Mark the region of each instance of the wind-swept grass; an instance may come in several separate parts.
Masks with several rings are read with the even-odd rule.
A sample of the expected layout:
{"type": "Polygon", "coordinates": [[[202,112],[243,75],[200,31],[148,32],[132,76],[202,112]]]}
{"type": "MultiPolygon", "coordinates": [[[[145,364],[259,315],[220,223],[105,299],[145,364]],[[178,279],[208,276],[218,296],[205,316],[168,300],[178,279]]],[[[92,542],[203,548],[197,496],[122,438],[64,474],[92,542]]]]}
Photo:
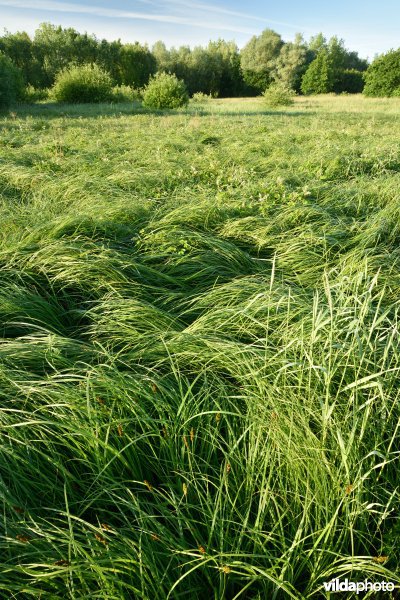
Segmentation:
{"type": "Polygon", "coordinates": [[[176,113],[144,111],[135,106],[63,107],[41,105],[0,120],[0,496],[2,504],[0,596],[5,598],[142,599],[330,599],[322,584],[333,578],[399,582],[399,436],[400,304],[398,203],[400,174],[398,99],[301,98],[284,111],[266,111],[260,100],[211,100],[176,113]]]}

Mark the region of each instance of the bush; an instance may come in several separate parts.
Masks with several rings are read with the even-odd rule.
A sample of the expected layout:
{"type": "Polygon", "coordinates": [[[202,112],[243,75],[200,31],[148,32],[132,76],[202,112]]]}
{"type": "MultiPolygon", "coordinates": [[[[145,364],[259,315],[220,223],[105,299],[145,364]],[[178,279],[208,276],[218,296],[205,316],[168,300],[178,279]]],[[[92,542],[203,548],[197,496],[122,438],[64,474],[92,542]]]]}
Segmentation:
{"type": "Polygon", "coordinates": [[[40,89],[36,88],[29,83],[24,90],[23,94],[23,98],[24,102],[30,103],[34,103],[43,100],[47,100],[49,97],[49,89],[40,89]]]}
{"type": "Polygon", "coordinates": [[[364,79],[364,75],[362,72],[355,69],[348,69],[340,72],[338,79],[335,85],[335,93],[360,93],[363,91],[365,83],[364,79]]]}
{"type": "Polygon", "coordinates": [[[78,103],[89,103],[106,102],[112,100],[112,79],[108,73],[95,64],[87,64],[79,66],[71,66],[58,73],[52,92],[54,99],[59,102],[78,103]]]}
{"type": "Polygon", "coordinates": [[[9,58],[0,52],[0,109],[6,109],[17,100],[21,99],[23,95],[23,79],[21,71],[17,68],[9,58]]]}
{"type": "Polygon", "coordinates": [[[162,71],[151,78],[143,93],[143,105],[149,108],[163,109],[168,108],[172,109],[182,107],[187,105],[189,101],[188,93],[184,82],[180,80],[173,74],[168,74],[162,71]]]}
{"type": "Polygon", "coordinates": [[[364,95],[374,97],[389,97],[395,94],[396,89],[400,87],[400,49],[393,50],[375,59],[368,68],[365,74],[365,82],[364,95]]]}
{"type": "Polygon", "coordinates": [[[112,92],[112,101],[117,103],[128,102],[132,102],[137,101],[142,99],[141,93],[139,90],[127,85],[121,85],[113,87],[112,92]]]}
{"type": "Polygon", "coordinates": [[[265,102],[267,106],[272,108],[282,106],[287,106],[293,104],[293,99],[295,95],[294,91],[281,83],[277,82],[272,84],[264,91],[263,95],[265,102]]]}
{"type": "Polygon", "coordinates": [[[197,92],[193,94],[191,100],[194,103],[205,103],[211,100],[212,99],[212,95],[211,94],[209,95],[202,92],[197,92]]]}

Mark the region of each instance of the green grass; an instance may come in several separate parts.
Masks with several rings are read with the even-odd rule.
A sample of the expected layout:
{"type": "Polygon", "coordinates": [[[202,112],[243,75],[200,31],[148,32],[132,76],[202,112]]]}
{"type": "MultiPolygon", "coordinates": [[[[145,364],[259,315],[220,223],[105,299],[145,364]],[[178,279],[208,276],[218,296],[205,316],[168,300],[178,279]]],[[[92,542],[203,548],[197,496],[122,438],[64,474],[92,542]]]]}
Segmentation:
{"type": "Polygon", "coordinates": [[[2,510],[0,538],[0,597],[20,599],[241,599],[264,600],[332,598],[321,584],[333,578],[399,582],[399,526],[400,214],[400,101],[330,96],[297,99],[291,108],[267,111],[261,99],[209,100],[176,112],[151,112],[136,105],[60,106],[45,104],[21,108],[0,118],[0,419],[0,495],[2,510]]]}

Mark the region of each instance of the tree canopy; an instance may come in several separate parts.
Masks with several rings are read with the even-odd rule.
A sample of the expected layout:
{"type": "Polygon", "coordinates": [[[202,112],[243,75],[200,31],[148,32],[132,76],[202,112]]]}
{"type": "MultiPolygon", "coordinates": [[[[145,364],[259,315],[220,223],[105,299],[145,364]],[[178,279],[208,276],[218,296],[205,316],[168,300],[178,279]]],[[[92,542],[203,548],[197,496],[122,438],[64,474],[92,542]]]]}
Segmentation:
{"type": "Polygon", "coordinates": [[[366,83],[364,91],[365,95],[370,96],[400,96],[400,49],[393,50],[376,58],[368,68],[365,74],[365,79],[366,83]]]}
{"type": "MultiPolygon", "coordinates": [[[[346,49],[342,40],[334,36],[328,41],[321,32],[307,41],[299,34],[291,41],[285,42],[280,34],[270,29],[265,29],[260,35],[252,37],[240,51],[234,41],[218,40],[209,42],[208,46],[184,46],[167,48],[163,41],[156,42],[151,49],[138,42],[124,44],[119,40],[110,41],[91,35],[48,23],[41,23],[32,38],[25,32],[11,33],[7,31],[0,38],[0,50],[22,74],[24,84],[39,90],[53,86],[58,74],[67,68],[75,66],[96,64],[110,75],[114,85],[122,85],[142,89],[157,72],[169,73],[184,81],[190,95],[198,92],[223,97],[261,94],[272,84],[300,93],[361,92],[364,84],[363,73],[369,64],[355,52],[346,49]]],[[[389,94],[399,86],[396,77],[385,73],[386,68],[396,73],[396,56],[389,53],[388,57],[372,64],[367,73],[367,94],[389,94]],[[387,83],[375,83],[383,77],[387,83]]]]}

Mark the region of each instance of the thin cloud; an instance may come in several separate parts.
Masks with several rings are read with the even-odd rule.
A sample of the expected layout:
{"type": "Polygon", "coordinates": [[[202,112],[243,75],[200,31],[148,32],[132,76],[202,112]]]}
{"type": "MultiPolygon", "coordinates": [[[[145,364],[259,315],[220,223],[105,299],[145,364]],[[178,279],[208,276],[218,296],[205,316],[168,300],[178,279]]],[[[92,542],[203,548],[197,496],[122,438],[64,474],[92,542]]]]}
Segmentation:
{"type": "Polygon", "coordinates": [[[110,9],[102,7],[81,5],[70,3],[58,2],[55,0],[36,0],[34,6],[27,0],[0,0],[0,6],[52,12],[60,12],[80,14],[88,14],[94,16],[123,19],[151,21],[203,28],[209,29],[230,31],[238,33],[250,34],[254,34],[254,29],[238,26],[234,24],[224,23],[219,23],[215,24],[208,21],[202,21],[197,18],[191,18],[173,15],[127,11],[116,9],[110,9]]]}
{"type": "Polygon", "coordinates": [[[245,13],[223,8],[218,6],[201,3],[193,2],[189,0],[169,0],[167,4],[171,4],[188,8],[197,9],[220,14],[238,17],[244,19],[252,20],[268,24],[279,25],[299,30],[309,30],[309,29],[285,22],[273,20],[262,17],[252,15],[245,13]]]}

